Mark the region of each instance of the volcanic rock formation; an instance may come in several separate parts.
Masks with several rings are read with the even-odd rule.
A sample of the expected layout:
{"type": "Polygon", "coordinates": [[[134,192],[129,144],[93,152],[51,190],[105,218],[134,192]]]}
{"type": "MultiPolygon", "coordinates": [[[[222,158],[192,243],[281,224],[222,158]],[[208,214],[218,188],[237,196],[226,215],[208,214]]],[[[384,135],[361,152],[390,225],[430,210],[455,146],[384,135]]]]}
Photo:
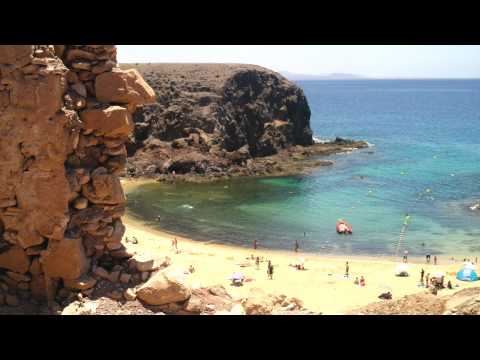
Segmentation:
{"type": "Polygon", "coordinates": [[[249,159],[273,155],[293,145],[313,145],[312,133],[310,126],[310,111],[304,92],[297,86],[273,71],[258,66],[248,65],[218,64],[143,64],[139,65],[121,65],[125,69],[137,69],[156,92],[156,103],[141,108],[134,114],[135,130],[131,142],[128,146],[129,158],[128,170],[131,175],[167,174],[174,171],[178,174],[192,173],[205,174],[225,172],[238,165],[246,166],[249,159]]]}
{"type": "Polygon", "coordinates": [[[0,293],[7,293],[11,303],[15,303],[15,297],[40,299],[53,298],[56,289],[64,287],[84,289],[95,285],[95,280],[89,277],[92,269],[100,262],[109,263],[112,267],[128,255],[120,242],[125,229],[121,220],[125,207],[125,198],[118,176],[123,172],[126,161],[126,149],[124,144],[134,127],[132,116],[138,105],[154,102],[154,93],[136,70],[122,71],[117,66],[115,45],[2,45],[0,50],[0,293]]]}

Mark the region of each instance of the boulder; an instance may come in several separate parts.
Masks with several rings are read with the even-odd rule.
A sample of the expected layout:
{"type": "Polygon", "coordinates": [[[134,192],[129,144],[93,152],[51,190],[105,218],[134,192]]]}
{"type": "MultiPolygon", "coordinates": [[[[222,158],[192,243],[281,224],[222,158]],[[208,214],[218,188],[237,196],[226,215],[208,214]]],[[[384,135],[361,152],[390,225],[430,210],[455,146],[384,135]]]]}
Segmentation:
{"type": "Polygon", "coordinates": [[[80,278],[88,269],[89,265],[89,261],[87,260],[81,238],[66,238],[60,241],[50,241],[47,250],[41,254],[41,260],[45,273],[52,278],[58,278],[72,280],[80,278]]]}
{"type": "Polygon", "coordinates": [[[153,275],[148,282],[142,285],[137,291],[137,297],[144,302],[150,305],[163,305],[171,303],[175,303],[187,300],[191,295],[191,291],[190,287],[186,282],[185,276],[181,270],[177,269],[178,270],[164,270],[153,275]]]}
{"type": "Polygon", "coordinates": [[[124,204],[126,200],[121,183],[118,177],[108,173],[107,168],[99,167],[91,173],[91,182],[82,186],[82,195],[94,204],[100,204],[111,205],[124,204]]]}
{"type": "Polygon", "coordinates": [[[166,257],[164,258],[152,258],[149,254],[143,253],[138,253],[133,258],[135,263],[135,267],[138,272],[144,272],[157,270],[170,264],[170,259],[166,257]]]}
{"type": "Polygon", "coordinates": [[[205,312],[209,313],[215,311],[230,311],[233,306],[233,301],[230,295],[228,294],[223,286],[217,286],[210,288],[201,288],[193,289],[191,296],[188,300],[185,305],[184,311],[193,314],[200,314],[205,312]]]}
{"type": "Polygon", "coordinates": [[[84,129],[88,132],[95,132],[103,136],[107,136],[113,138],[118,138],[127,137],[133,130],[134,126],[131,115],[126,108],[119,106],[110,106],[106,108],[92,108],[83,110],[80,114],[84,129]]]}
{"type": "Polygon", "coordinates": [[[17,273],[23,274],[28,271],[30,266],[30,262],[29,258],[26,254],[25,250],[20,247],[15,245],[0,253],[0,268],[1,268],[13,271],[17,273]]]}
{"type": "Polygon", "coordinates": [[[131,104],[136,105],[151,104],[155,102],[155,92],[143,79],[138,71],[134,69],[123,71],[119,69],[116,69],[110,72],[105,72],[96,77],[95,84],[95,90],[97,99],[102,102],[124,104],[131,104]]]}

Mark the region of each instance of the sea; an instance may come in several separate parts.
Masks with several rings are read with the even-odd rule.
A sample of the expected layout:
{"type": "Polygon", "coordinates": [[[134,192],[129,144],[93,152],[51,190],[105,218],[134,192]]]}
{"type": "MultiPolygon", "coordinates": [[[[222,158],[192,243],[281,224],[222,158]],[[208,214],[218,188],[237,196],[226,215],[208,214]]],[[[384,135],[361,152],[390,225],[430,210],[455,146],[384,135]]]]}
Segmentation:
{"type": "Polygon", "coordinates": [[[305,92],[312,112],[311,125],[316,141],[326,141],[338,137],[369,141],[369,148],[327,157],[335,162],[334,166],[320,168],[308,175],[257,179],[241,179],[211,184],[145,184],[128,194],[128,211],[130,215],[162,230],[201,241],[250,247],[255,239],[263,249],[293,250],[295,239],[300,243],[300,251],[328,255],[396,256],[408,251],[411,256],[433,255],[471,257],[480,254],[480,212],[469,208],[480,199],[480,80],[333,80],[296,82],[305,92]],[[338,219],[346,219],[353,227],[353,235],[338,235],[334,228],[338,219]],[[410,220],[404,225],[407,213],[410,220]]]}

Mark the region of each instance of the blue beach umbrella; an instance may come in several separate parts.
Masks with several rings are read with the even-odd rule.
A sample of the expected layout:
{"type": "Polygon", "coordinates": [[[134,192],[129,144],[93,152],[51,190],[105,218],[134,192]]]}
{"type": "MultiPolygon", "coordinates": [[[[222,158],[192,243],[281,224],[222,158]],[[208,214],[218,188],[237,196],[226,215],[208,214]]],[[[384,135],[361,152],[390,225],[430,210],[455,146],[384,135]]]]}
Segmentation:
{"type": "Polygon", "coordinates": [[[458,272],[456,276],[457,279],[461,281],[477,281],[478,279],[477,273],[472,269],[470,268],[464,268],[458,272]]]}

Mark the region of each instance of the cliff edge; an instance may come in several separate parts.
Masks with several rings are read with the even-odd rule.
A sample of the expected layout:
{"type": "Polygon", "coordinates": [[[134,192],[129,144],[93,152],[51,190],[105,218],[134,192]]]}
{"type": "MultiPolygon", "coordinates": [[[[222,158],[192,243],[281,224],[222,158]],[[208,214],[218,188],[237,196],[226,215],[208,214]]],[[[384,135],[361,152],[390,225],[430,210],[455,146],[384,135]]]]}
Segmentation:
{"type": "Polygon", "coordinates": [[[248,160],[274,155],[292,146],[311,146],[313,142],[310,126],[310,110],[303,90],[279,74],[259,66],[232,64],[123,64],[122,69],[137,69],[156,93],[156,103],[142,107],[134,114],[135,130],[128,148],[128,170],[130,175],[141,176],[172,173],[183,174],[192,173],[201,174],[224,173],[234,165],[246,168],[248,160]]]}

